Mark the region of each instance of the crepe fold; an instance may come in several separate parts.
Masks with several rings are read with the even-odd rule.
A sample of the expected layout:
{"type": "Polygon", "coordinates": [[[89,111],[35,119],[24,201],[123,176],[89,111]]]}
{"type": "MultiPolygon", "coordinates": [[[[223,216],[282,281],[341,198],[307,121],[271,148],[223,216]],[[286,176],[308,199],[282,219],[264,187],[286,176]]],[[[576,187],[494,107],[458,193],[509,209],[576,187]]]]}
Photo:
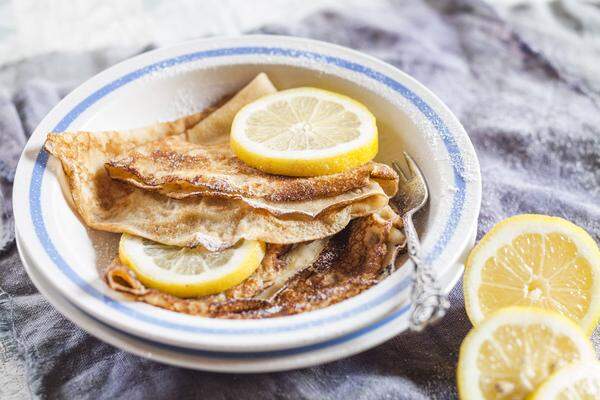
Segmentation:
{"type": "MultiPolygon", "coordinates": [[[[242,168],[229,156],[223,156],[227,151],[224,146],[233,115],[246,103],[274,91],[274,87],[265,75],[261,74],[224,105],[212,113],[199,113],[172,122],[160,123],[144,128],[126,131],[50,133],[44,148],[60,160],[67,178],[74,205],[85,223],[92,228],[113,232],[126,232],[168,245],[195,247],[200,245],[214,252],[232,246],[241,239],[254,239],[276,244],[297,243],[326,237],[341,231],[352,219],[374,213],[387,205],[388,195],[377,180],[388,173],[378,173],[378,167],[375,163],[356,173],[366,184],[340,194],[321,197],[292,195],[290,201],[275,201],[283,193],[269,192],[257,195],[241,182],[245,179],[267,179],[259,174],[242,168]],[[213,166],[233,169],[227,190],[219,186],[200,185],[199,194],[169,197],[153,191],[133,179],[122,182],[111,178],[106,168],[130,156],[129,152],[151,155],[153,146],[164,146],[176,150],[168,156],[173,160],[201,147],[201,152],[227,161],[213,166]],[[205,140],[195,148],[190,140],[205,140]]],[[[144,164],[147,171],[160,171],[160,156],[151,164],[144,164]]],[[[386,185],[394,180],[385,178],[386,185]]],[[[168,172],[177,169],[169,167],[168,172]]]]}
{"type": "Polygon", "coordinates": [[[400,219],[389,207],[385,207],[381,212],[356,219],[343,230],[330,238],[293,245],[268,245],[266,254],[260,267],[244,282],[220,294],[191,299],[183,299],[146,287],[136,278],[135,273],[116,260],[106,271],[105,278],[110,287],[140,301],[174,311],[195,315],[223,318],[261,318],[295,314],[325,307],[353,296],[376,284],[381,278],[387,265],[390,248],[402,244],[403,234],[397,229],[401,224],[400,219]]]}
{"type": "Polygon", "coordinates": [[[387,196],[392,196],[396,191],[398,180],[397,174],[388,166],[372,162],[345,172],[330,175],[311,177],[293,177],[268,174],[247,165],[235,156],[228,142],[206,145],[190,143],[182,136],[164,138],[133,149],[121,157],[107,163],[106,168],[112,178],[121,180],[144,189],[157,191],[164,195],[179,199],[195,196],[227,197],[241,200],[253,207],[267,210],[276,215],[298,213],[313,217],[330,208],[368,199],[370,197],[379,197],[387,203],[387,196]]]}

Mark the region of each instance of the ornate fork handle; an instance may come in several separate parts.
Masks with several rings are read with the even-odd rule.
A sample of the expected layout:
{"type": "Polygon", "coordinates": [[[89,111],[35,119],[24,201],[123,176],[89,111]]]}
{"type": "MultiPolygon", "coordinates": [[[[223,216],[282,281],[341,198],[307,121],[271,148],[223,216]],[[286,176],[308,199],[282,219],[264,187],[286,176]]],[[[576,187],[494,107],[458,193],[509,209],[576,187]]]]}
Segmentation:
{"type": "Polygon", "coordinates": [[[428,265],[421,260],[420,255],[420,242],[412,221],[412,213],[407,213],[403,218],[405,232],[407,239],[407,251],[416,266],[413,273],[414,279],[411,294],[412,308],[410,318],[410,329],[417,331],[421,331],[428,325],[438,320],[444,316],[450,305],[448,300],[441,290],[437,282],[428,265]]]}

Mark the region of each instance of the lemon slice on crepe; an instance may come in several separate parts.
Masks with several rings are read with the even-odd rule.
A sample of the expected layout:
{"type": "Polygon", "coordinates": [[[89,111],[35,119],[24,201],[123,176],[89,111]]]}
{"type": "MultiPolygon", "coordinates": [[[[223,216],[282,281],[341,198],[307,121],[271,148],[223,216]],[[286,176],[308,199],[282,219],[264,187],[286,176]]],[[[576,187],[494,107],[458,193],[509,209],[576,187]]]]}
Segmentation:
{"type": "Polygon", "coordinates": [[[539,307],[556,311],[574,320],[588,333],[594,329],[600,317],[600,250],[589,234],[569,221],[555,217],[525,214],[506,219],[491,229],[471,252],[466,263],[464,279],[464,290],[466,310],[471,320],[475,325],[491,313],[503,307],[514,305],[539,307]]]}
{"type": "Polygon", "coordinates": [[[534,393],[530,398],[532,400],[548,400],[571,399],[578,399],[585,400],[600,399],[600,362],[595,361],[593,362],[584,362],[573,364],[563,368],[546,380],[534,393]]]}
{"type": "Polygon", "coordinates": [[[472,330],[465,338],[460,349],[457,376],[460,398],[472,400],[485,399],[523,399],[530,394],[550,375],[568,364],[581,361],[591,361],[595,359],[594,349],[591,342],[581,328],[571,320],[557,313],[533,307],[508,307],[493,314],[472,330]]]}
{"type": "Polygon", "coordinates": [[[123,233],[119,246],[119,255],[121,262],[135,272],[139,280],[147,286],[180,297],[194,297],[218,293],[228,289],[240,283],[252,274],[260,265],[265,253],[265,246],[262,242],[251,240],[242,240],[235,246],[219,252],[211,252],[201,248],[185,248],[163,245],[143,238],[123,233]]]}
{"type": "Polygon", "coordinates": [[[364,105],[346,96],[320,89],[306,87],[281,91],[261,98],[243,107],[235,116],[231,130],[230,143],[237,157],[249,165],[268,173],[292,176],[314,176],[338,173],[361,165],[373,159],[378,151],[378,135],[375,117],[364,105]]]}

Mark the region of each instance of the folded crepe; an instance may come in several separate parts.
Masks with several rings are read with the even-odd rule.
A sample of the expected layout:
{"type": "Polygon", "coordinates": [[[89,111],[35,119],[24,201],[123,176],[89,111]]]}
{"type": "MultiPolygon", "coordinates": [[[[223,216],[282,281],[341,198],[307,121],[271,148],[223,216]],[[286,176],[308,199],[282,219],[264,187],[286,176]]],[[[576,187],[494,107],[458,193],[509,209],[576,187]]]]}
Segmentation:
{"type": "Polygon", "coordinates": [[[193,299],[182,299],[145,286],[136,278],[135,273],[116,260],[106,271],[105,278],[110,287],[140,301],[174,311],[195,315],[223,318],[261,318],[295,314],[325,307],[353,296],[377,283],[385,274],[390,261],[388,256],[393,246],[402,245],[404,237],[399,228],[401,220],[388,206],[378,213],[356,219],[343,230],[332,237],[294,245],[268,245],[266,254],[260,267],[247,279],[238,285],[222,293],[193,299]]]}
{"type": "Polygon", "coordinates": [[[382,206],[388,201],[383,195],[392,196],[397,189],[398,177],[394,170],[386,165],[371,162],[346,172],[331,175],[312,177],[292,177],[268,174],[247,165],[236,157],[229,144],[229,134],[232,122],[237,112],[246,104],[265,94],[275,93],[276,89],[263,72],[255,78],[254,83],[238,92],[232,99],[182,135],[159,139],[137,147],[106,163],[107,170],[112,178],[121,180],[146,190],[155,190],[167,196],[179,199],[197,195],[238,199],[255,208],[260,208],[276,215],[297,213],[313,217],[324,211],[360,201],[371,201],[382,206]],[[262,89],[256,91],[255,85],[262,89]]]}
{"type": "Polygon", "coordinates": [[[175,136],[157,140],[135,148],[118,158],[107,163],[106,168],[111,177],[147,190],[155,190],[167,196],[180,199],[198,195],[239,199],[253,207],[265,209],[277,215],[299,213],[314,217],[325,210],[372,197],[380,197],[384,201],[396,192],[398,175],[387,165],[370,162],[365,165],[338,174],[312,177],[293,177],[268,174],[247,165],[236,157],[227,141],[208,145],[190,143],[185,137],[175,136]]]}
{"type": "Polygon", "coordinates": [[[369,177],[369,184],[336,196],[280,202],[270,208],[268,198],[243,197],[246,192],[232,193],[216,190],[220,196],[198,195],[176,199],[112,179],[105,168],[105,163],[127,157],[126,153],[140,146],[161,140],[175,144],[190,140],[205,140],[208,146],[221,146],[228,133],[228,125],[237,111],[248,102],[276,91],[266,75],[261,74],[228,102],[204,119],[205,113],[198,113],[173,122],[159,123],[149,127],[126,131],[53,133],[49,135],[44,148],[60,160],[67,178],[75,207],[87,225],[95,229],[134,234],[163,244],[192,247],[200,245],[214,252],[232,246],[241,239],[255,239],[276,244],[297,243],[327,237],[340,231],[354,218],[371,214],[383,208],[388,203],[388,196],[379,183],[369,177]],[[257,199],[265,204],[262,208],[251,203],[257,199]]]}

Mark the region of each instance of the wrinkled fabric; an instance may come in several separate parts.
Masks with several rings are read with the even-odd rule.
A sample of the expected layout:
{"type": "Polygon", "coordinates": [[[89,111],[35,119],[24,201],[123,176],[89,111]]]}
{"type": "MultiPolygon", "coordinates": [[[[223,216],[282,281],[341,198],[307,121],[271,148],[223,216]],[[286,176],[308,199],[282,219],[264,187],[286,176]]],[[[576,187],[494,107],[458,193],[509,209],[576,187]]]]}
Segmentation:
{"type": "MultiPolygon", "coordinates": [[[[524,4],[499,12],[481,1],[416,1],[390,2],[385,9],[352,10],[314,14],[295,26],[268,26],[261,32],[302,36],[333,42],[371,54],[399,67],[432,89],[460,119],[469,134],[479,156],[483,179],[483,199],[478,231],[478,239],[499,220],[518,213],[531,212],[562,216],[585,228],[598,242],[600,229],[600,7],[590,1],[552,1],[545,4],[524,4]]],[[[404,333],[375,348],[358,355],[321,366],[288,372],[246,375],[228,375],[186,370],[155,363],[116,349],[88,335],[58,314],[39,294],[20,265],[12,239],[10,197],[13,170],[22,144],[45,113],[76,84],[133,52],[111,50],[89,54],[54,54],[1,68],[0,79],[6,90],[0,92],[0,178],[3,196],[2,232],[11,232],[7,239],[0,239],[0,311],[0,398],[123,398],[240,399],[244,398],[315,399],[456,399],[455,374],[459,345],[471,326],[465,313],[460,284],[451,292],[452,309],[440,324],[421,333],[404,333]]],[[[598,329],[593,339],[599,351],[598,329]]]]}

